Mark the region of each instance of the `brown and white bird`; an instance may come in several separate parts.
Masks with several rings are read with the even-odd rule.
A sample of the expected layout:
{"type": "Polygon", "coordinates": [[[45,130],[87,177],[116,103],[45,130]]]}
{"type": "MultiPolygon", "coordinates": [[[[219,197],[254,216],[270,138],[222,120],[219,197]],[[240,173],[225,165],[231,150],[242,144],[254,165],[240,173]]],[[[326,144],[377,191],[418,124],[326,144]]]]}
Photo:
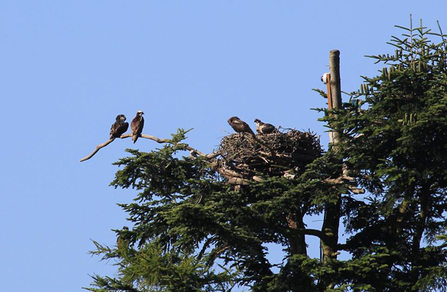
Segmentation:
{"type": "Polygon", "coordinates": [[[238,133],[249,133],[253,135],[254,135],[254,133],[247,123],[246,123],[238,118],[239,117],[233,116],[235,117],[231,117],[228,121],[229,125],[238,133]]]}
{"type": "Polygon", "coordinates": [[[258,133],[263,134],[267,134],[275,132],[277,129],[273,125],[268,123],[264,123],[260,120],[259,119],[255,119],[254,122],[256,123],[257,127],[256,129],[258,133]]]}
{"type": "Polygon", "coordinates": [[[135,117],[132,121],[131,123],[132,139],[133,143],[135,143],[137,141],[141,134],[144,126],[144,120],[143,116],[144,112],[140,111],[137,111],[137,113],[135,117]]]}
{"type": "Polygon", "coordinates": [[[119,114],[116,118],[115,124],[114,122],[112,125],[110,131],[110,139],[118,138],[128,130],[129,125],[126,121],[125,123],[126,118],[125,115],[121,114],[119,114]]]}

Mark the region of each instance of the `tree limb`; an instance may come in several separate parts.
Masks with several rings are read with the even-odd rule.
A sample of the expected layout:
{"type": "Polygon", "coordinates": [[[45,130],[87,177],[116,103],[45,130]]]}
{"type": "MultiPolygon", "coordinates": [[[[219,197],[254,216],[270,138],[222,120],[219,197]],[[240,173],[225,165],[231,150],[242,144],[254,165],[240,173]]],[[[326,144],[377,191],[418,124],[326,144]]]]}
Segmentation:
{"type": "Polygon", "coordinates": [[[110,139],[104,143],[101,144],[97,146],[95,150],[89,155],[81,159],[80,158],[80,162],[82,162],[89,159],[95,155],[100,149],[108,145],[115,140],[115,138],[111,138],[113,139],[110,139]]]}
{"type": "Polygon", "coordinates": [[[320,230],[312,229],[301,229],[303,230],[298,230],[298,232],[301,232],[305,234],[306,235],[316,236],[317,237],[321,239],[319,240],[326,241],[329,239],[329,236],[324,232],[320,230]]]}
{"type": "MultiPolygon", "coordinates": [[[[214,158],[220,155],[220,152],[215,152],[208,154],[206,154],[196,149],[191,147],[187,144],[185,144],[188,151],[190,151],[191,155],[197,155],[210,159],[214,158]]],[[[88,160],[94,156],[100,149],[105,147],[115,140],[117,138],[113,138],[97,146],[95,150],[90,154],[84,158],[80,159],[80,163],[81,162],[88,160]]],[[[140,134],[140,138],[149,139],[161,144],[163,143],[167,143],[171,141],[170,139],[161,139],[157,137],[149,135],[144,134],[140,134]]],[[[130,134],[125,134],[120,137],[121,139],[125,139],[133,136],[130,134]]]]}
{"type": "Polygon", "coordinates": [[[325,242],[326,241],[329,239],[329,236],[323,231],[315,229],[299,228],[290,228],[290,226],[287,230],[287,232],[293,233],[301,235],[308,235],[317,237],[321,240],[325,242]]]}

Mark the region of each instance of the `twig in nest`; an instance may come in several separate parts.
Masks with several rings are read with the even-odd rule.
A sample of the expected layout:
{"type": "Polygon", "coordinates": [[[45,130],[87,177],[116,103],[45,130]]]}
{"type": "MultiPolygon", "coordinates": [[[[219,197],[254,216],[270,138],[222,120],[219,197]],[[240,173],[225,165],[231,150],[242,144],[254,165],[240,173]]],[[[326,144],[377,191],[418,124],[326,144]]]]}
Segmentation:
{"type": "MultiPolygon", "coordinates": [[[[219,151],[214,153],[206,154],[201,152],[196,149],[189,146],[190,145],[184,144],[186,145],[186,149],[192,153],[190,154],[196,154],[205,158],[210,159],[214,158],[220,155],[219,151]]],[[[100,149],[105,147],[115,140],[115,138],[113,138],[97,146],[95,150],[90,154],[84,158],[80,159],[80,163],[81,162],[88,160],[94,156],[100,149]]],[[[167,143],[172,140],[168,139],[161,139],[157,137],[149,135],[143,134],[141,134],[140,138],[149,139],[154,141],[158,143],[167,143]]],[[[119,137],[122,139],[128,138],[133,136],[130,134],[126,134],[119,137]]]]}
{"type": "Polygon", "coordinates": [[[303,170],[306,165],[321,155],[322,151],[319,142],[319,138],[311,132],[302,132],[295,130],[290,130],[287,132],[279,132],[267,134],[261,134],[255,135],[256,139],[252,139],[247,135],[232,134],[223,138],[219,148],[222,157],[226,162],[225,169],[234,165],[236,171],[243,175],[243,178],[250,179],[254,173],[262,173],[271,176],[284,176],[284,169],[290,169],[296,167],[303,170]],[[275,169],[271,170],[274,165],[275,169]]]}

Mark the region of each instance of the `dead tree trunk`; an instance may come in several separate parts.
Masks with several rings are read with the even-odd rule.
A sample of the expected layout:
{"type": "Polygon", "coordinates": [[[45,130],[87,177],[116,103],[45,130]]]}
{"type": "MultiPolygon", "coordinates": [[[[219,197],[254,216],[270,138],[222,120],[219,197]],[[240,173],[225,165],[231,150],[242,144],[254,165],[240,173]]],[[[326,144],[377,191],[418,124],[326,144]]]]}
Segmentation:
{"type": "MultiPolygon", "coordinates": [[[[337,258],[338,253],[337,248],[340,216],[341,200],[341,193],[337,199],[335,204],[327,204],[324,213],[324,219],[322,227],[322,232],[326,235],[325,240],[321,240],[323,263],[328,264],[332,260],[337,258]]],[[[328,83],[328,105],[329,111],[341,108],[341,97],[340,66],[339,67],[340,59],[339,57],[340,53],[337,49],[330,52],[330,71],[328,83]]],[[[339,133],[336,131],[331,131],[329,134],[331,146],[336,150],[338,142],[340,143],[339,133]]],[[[327,288],[333,288],[333,284],[323,281],[322,285],[323,291],[327,288]]]]}

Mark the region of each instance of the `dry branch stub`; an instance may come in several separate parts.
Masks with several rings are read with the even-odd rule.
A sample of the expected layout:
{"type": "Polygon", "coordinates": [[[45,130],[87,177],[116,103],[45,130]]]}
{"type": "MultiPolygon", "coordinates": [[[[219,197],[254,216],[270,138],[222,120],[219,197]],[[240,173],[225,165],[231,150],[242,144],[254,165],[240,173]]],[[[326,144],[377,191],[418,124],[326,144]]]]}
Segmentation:
{"type": "MultiPolygon", "coordinates": [[[[281,132],[280,131],[268,134],[256,134],[254,138],[251,134],[234,134],[224,137],[220,143],[219,150],[221,157],[224,162],[224,168],[232,171],[240,177],[250,180],[260,175],[273,176],[281,176],[292,177],[303,172],[306,165],[313,161],[322,154],[322,150],[318,136],[311,132],[303,132],[293,129],[288,129],[281,132]]],[[[225,174],[223,175],[229,179],[235,176],[225,174]]]]}

